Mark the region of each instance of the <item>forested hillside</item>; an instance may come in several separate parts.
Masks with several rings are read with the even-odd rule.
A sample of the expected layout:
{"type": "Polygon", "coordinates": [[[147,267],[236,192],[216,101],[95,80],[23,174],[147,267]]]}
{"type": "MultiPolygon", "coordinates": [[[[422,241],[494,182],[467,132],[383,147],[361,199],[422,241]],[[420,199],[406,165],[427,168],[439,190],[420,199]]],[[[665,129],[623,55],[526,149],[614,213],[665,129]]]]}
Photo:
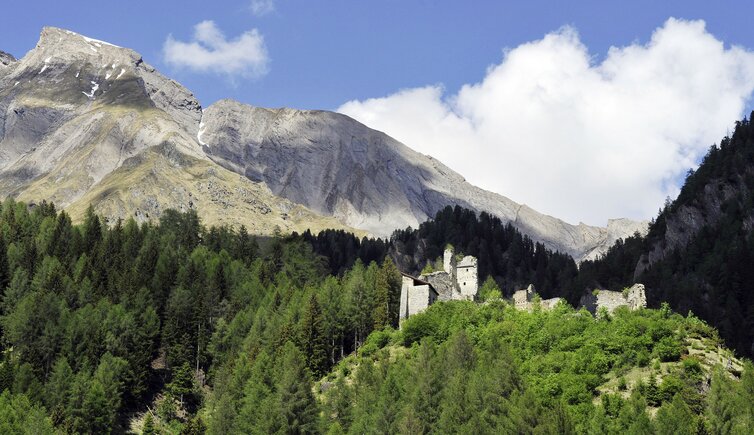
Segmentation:
{"type": "Polygon", "coordinates": [[[732,135],[724,138],[718,146],[712,146],[696,171],[689,171],[683,188],[675,201],[668,201],[652,224],[646,237],[632,237],[610,249],[606,256],[597,261],[582,263],[580,274],[583,282],[598,283],[615,288],[621,288],[636,280],[647,285],[649,304],[656,306],[662,301],[668,301],[674,309],[684,313],[690,310],[716,327],[728,344],[742,354],[751,356],[754,352],[754,217],[754,127],[750,120],[745,119],[737,123],[732,135]]]}
{"type": "Polygon", "coordinates": [[[304,242],[276,237],[261,256],[256,241],[243,229],[203,228],[195,213],[166,212],[158,225],[137,225],[133,220],[108,227],[91,211],[82,225],[73,227],[69,217],[46,203],[29,210],[25,204],[7,200],[0,211],[0,284],[4,289],[1,306],[3,354],[0,370],[0,390],[7,391],[0,401],[0,422],[3,434],[37,426],[33,433],[50,432],[53,427],[64,432],[93,433],[127,430],[129,414],[151,405],[162,430],[198,432],[206,424],[193,416],[211,386],[217,386],[217,396],[222,398],[227,374],[238,358],[251,362],[261,353],[273,354],[287,348],[292,356],[275,379],[296,382],[326,373],[336,360],[358,348],[372,330],[395,325],[400,276],[390,260],[381,265],[356,263],[342,278],[327,277],[325,261],[304,242]]]}
{"type": "MultiPolygon", "coordinates": [[[[753,371],[721,347],[715,331],[698,318],[673,315],[669,309],[619,312],[599,319],[561,304],[554,312],[518,312],[499,299],[500,291],[492,280],[485,284],[487,304],[456,301],[436,304],[396,330],[400,274],[386,254],[388,245],[378,240],[356,241],[345,258],[339,245],[349,237],[342,233],[271,238],[262,246],[242,228],[204,227],[195,213],[166,212],[158,224],[104,223],[91,210],[82,225],[73,225],[66,214],[45,203],[32,207],[7,199],[0,210],[0,284],[5,288],[0,302],[3,352],[0,367],[0,431],[4,433],[261,433],[468,432],[479,433],[568,431],[578,433],[622,432],[627,430],[667,432],[670,427],[707,428],[715,433],[725,425],[741,429],[752,425],[753,371]]],[[[487,222],[463,211],[449,210],[454,222],[470,228],[452,241],[469,251],[484,238],[493,246],[523,246],[518,264],[536,265],[537,248],[506,227],[494,224],[487,238],[471,223],[487,222]]],[[[410,244],[414,237],[406,230],[401,243],[410,244]]],[[[536,268],[529,268],[522,277],[536,276],[536,268]]],[[[543,250],[546,261],[559,256],[543,250]]],[[[429,246],[442,246],[439,235],[429,246]]]]}
{"type": "Polygon", "coordinates": [[[643,434],[748,433],[754,425],[754,368],[746,362],[744,370],[729,352],[719,350],[716,332],[696,317],[675,315],[667,308],[634,312],[621,308],[614,315],[595,319],[585,311],[575,311],[563,303],[552,311],[521,312],[500,301],[480,305],[469,302],[457,301],[433,305],[424,313],[408,318],[401,331],[374,332],[357,354],[345,359],[319,385],[329,433],[371,433],[374,427],[381,433],[536,433],[643,434]]]}

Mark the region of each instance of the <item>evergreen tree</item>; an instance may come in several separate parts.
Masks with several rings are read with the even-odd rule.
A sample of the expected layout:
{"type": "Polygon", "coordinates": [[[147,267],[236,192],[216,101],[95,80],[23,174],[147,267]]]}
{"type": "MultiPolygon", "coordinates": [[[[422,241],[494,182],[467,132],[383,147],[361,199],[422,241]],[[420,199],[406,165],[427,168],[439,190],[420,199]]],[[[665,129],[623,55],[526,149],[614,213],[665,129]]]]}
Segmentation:
{"type": "Polygon", "coordinates": [[[327,348],[328,344],[325,329],[323,314],[319,303],[316,294],[312,293],[302,317],[299,342],[300,342],[306,357],[306,362],[308,369],[316,376],[322,376],[328,368],[328,355],[327,348]]]}
{"type": "Polygon", "coordinates": [[[735,399],[730,393],[734,387],[731,381],[723,371],[721,367],[717,367],[713,372],[710,390],[707,397],[707,408],[706,415],[712,434],[730,434],[735,432],[740,422],[741,411],[735,399]]]}
{"type": "Polygon", "coordinates": [[[686,433],[690,434],[695,432],[694,430],[696,427],[695,418],[688,407],[683,401],[680,395],[676,394],[671,402],[664,403],[659,409],[655,418],[655,423],[656,433],[660,435],[671,435],[681,433],[686,433]]]}
{"type": "Polygon", "coordinates": [[[158,433],[155,427],[154,419],[151,412],[147,412],[143,422],[142,431],[142,435],[154,435],[158,434],[158,433]]]}
{"type": "Polygon", "coordinates": [[[279,379],[277,386],[280,408],[282,412],[284,425],[283,429],[286,433],[295,434],[304,434],[318,432],[318,405],[312,393],[312,381],[308,370],[303,362],[305,358],[292,342],[287,342],[282,350],[279,379]]]}
{"type": "Polygon", "coordinates": [[[46,385],[47,394],[45,398],[45,402],[54,422],[57,424],[64,420],[69,398],[71,393],[72,383],[74,379],[72,370],[66,359],[62,357],[55,363],[53,371],[46,385]]]}
{"type": "Polygon", "coordinates": [[[243,397],[240,401],[240,408],[235,423],[234,431],[240,433],[274,433],[283,427],[281,402],[276,391],[274,368],[272,360],[264,350],[256,359],[251,374],[244,388],[243,397]]]}
{"type": "Polygon", "coordinates": [[[374,323],[373,328],[375,330],[380,330],[392,323],[390,317],[390,295],[391,291],[389,279],[383,267],[375,273],[374,292],[374,304],[373,319],[374,323]]]}
{"type": "Polygon", "coordinates": [[[0,233],[0,289],[5,289],[8,285],[10,283],[11,275],[8,262],[7,253],[7,248],[6,243],[4,239],[0,233]]]}
{"type": "Polygon", "coordinates": [[[86,252],[94,253],[95,248],[102,238],[102,228],[99,217],[95,213],[93,207],[90,205],[87,209],[83,227],[82,229],[83,247],[86,252]]]}
{"type": "Polygon", "coordinates": [[[188,362],[185,362],[175,369],[172,376],[171,382],[166,386],[168,391],[176,398],[177,398],[183,407],[185,399],[190,399],[194,389],[194,380],[193,371],[188,362]]]}
{"type": "Polygon", "coordinates": [[[436,347],[429,341],[425,340],[420,344],[416,370],[414,374],[414,378],[416,385],[415,390],[415,396],[412,401],[414,408],[414,414],[420,423],[422,428],[422,432],[430,432],[434,430],[439,417],[442,380],[441,382],[442,371],[436,362],[435,357],[436,347]]]}

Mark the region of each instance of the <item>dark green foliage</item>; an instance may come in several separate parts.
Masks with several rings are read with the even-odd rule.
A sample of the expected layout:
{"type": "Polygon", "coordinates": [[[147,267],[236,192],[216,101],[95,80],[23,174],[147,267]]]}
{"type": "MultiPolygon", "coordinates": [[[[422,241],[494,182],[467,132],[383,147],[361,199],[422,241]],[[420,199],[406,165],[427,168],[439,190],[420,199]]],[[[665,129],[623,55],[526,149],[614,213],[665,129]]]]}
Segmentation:
{"type": "Polygon", "coordinates": [[[327,349],[327,339],[322,311],[316,295],[312,293],[303,315],[299,340],[305,356],[306,364],[311,372],[318,377],[323,375],[328,366],[327,349]]]}
{"type": "Polygon", "coordinates": [[[280,359],[280,365],[279,380],[276,385],[283,425],[282,429],[284,433],[295,434],[305,434],[318,432],[317,422],[319,410],[312,392],[312,381],[309,372],[304,363],[304,355],[289,341],[284,347],[280,359]]]}
{"type": "Polygon", "coordinates": [[[14,395],[5,390],[0,396],[0,433],[9,434],[51,434],[55,433],[52,423],[49,417],[45,415],[45,409],[38,406],[33,405],[27,397],[23,395],[14,395]]]}
{"type": "Polygon", "coordinates": [[[184,400],[188,400],[194,391],[194,382],[193,371],[187,362],[185,362],[180,366],[173,370],[173,376],[171,381],[167,386],[167,391],[180,401],[183,405],[184,400]]]}
{"type": "Polygon", "coordinates": [[[142,435],[155,435],[158,433],[155,428],[154,419],[150,411],[148,412],[145,417],[142,428],[142,435]]]}
{"type": "Polygon", "coordinates": [[[388,251],[389,244],[381,239],[358,238],[352,234],[341,230],[324,230],[315,236],[308,229],[300,236],[294,233],[293,238],[299,237],[311,245],[314,252],[327,258],[330,271],[332,275],[341,275],[353,266],[358,259],[364,264],[374,262],[381,263],[385,257],[388,251]]]}

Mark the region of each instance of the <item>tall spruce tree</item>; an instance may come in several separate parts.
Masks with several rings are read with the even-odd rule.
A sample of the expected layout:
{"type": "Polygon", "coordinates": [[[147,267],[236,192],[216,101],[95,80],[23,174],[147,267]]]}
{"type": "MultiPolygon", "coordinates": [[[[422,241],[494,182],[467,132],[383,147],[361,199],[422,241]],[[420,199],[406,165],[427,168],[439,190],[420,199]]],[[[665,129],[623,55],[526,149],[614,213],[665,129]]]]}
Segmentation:
{"type": "Polygon", "coordinates": [[[304,362],[305,358],[299,349],[291,342],[287,342],[283,348],[280,358],[280,370],[277,386],[279,402],[284,424],[283,431],[290,434],[308,434],[318,432],[318,416],[319,412],[318,405],[313,395],[311,376],[304,362]]]}

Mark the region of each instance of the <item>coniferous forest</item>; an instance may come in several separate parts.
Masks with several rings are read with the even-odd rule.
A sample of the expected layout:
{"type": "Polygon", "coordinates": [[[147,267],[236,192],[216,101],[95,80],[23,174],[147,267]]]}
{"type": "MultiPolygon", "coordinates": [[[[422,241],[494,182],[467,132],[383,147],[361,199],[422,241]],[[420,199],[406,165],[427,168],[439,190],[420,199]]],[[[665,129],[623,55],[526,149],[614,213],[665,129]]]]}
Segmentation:
{"type": "MultiPolygon", "coordinates": [[[[0,211],[0,266],[3,352],[0,367],[0,430],[4,433],[375,433],[670,433],[681,428],[688,433],[742,431],[754,424],[754,369],[723,348],[716,331],[698,317],[674,314],[666,304],[661,310],[621,311],[598,318],[563,304],[552,311],[519,312],[500,298],[503,293],[495,280],[558,279],[546,267],[561,261],[571,280],[573,263],[528,241],[509,226],[457,209],[448,209],[419,236],[400,231],[391,242],[351,239],[338,233],[279,236],[259,242],[242,228],[204,227],[195,213],[165,212],[158,223],[105,223],[90,210],[82,224],[74,226],[66,214],[45,203],[32,207],[6,199],[0,211]],[[490,262],[483,288],[485,304],[459,301],[437,304],[396,328],[401,275],[388,254],[390,244],[429,237],[447,218],[469,229],[451,241],[484,259],[485,250],[474,250],[476,232],[490,226],[489,246],[511,256],[518,252],[515,275],[490,262]],[[352,244],[347,258],[341,256],[343,244],[352,244]]],[[[438,249],[446,240],[436,237],[431,245],[438,249]]]]}

